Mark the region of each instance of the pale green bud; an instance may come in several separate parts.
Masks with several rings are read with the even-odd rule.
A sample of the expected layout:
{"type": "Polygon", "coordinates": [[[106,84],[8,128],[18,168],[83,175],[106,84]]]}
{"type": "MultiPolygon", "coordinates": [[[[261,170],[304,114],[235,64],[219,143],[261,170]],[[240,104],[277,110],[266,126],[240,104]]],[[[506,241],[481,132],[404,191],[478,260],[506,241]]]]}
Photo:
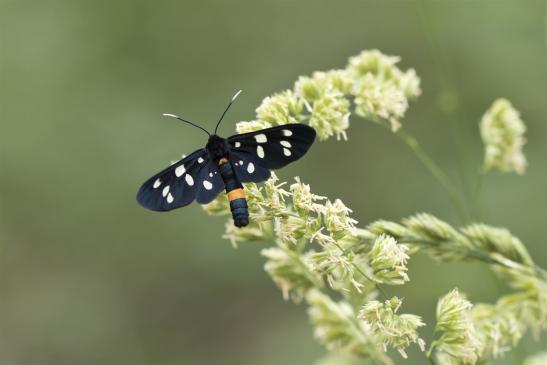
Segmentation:
{"type": "Polygon", "coordinates": [[[473,224],[462,229],[463,234],[469,239],[476,248],[491,252],[497,252],[501,254],[505,257],[511,260],[528,266],[532,266],[533,262],[525,247],[519,239],[511,234],[507,229],[494,227],[483,224],[473,224]]]}
{"type": "Polygon", "coordinates": [[[277,125],[293,123],[297,123],[303,120],[302,112],[303,110],[303,101],[290,90],[283,91],[285,92],[275,94],[270,97],[266,97],[261,104],[256,110],[258,120],[270,123],[272,125],[277,125]]]}
{"type": "Polygon", "coordinates": [[[309,121],[310,126],[315,129],[320,140],[324,140],[336,134],[337,139],[347,139],[346,131],[349,126],[349,118],[350,114],[349,110],[350,104],[348,100],[339,92],[329,92],[312,102],[311,106],[307,105],[311,114],[309,121]]]}
{"type": "Polygon", "coordinates": [[[267,222],[263,223],[259,223],[255,221],[244,227],[236,227],[231,219],[226,223],[225,232],[223,238],[230,240],[231,244],[236,248],[238,242],[255,241],[262,241],[266,240],[271,239],[272,235],[272,231],[271,224],[267,222]]]}
{"type": "Polygon", "coordinates": [[[524,174],[527,165],[527,161],[522,151],[522,149],[526,141],[524,135],[526,127],[520,117],[519,113],[507,99],[497,99],[482,117],[480,124],[480,132],[485,147],[484,164],[484,169],[489,170],[498,170],[504,172],[508,172],[513,171],[519,174],[524,174]]]}
{"type": "Polygon", "coordinates": [[[383,55],[379,50],[362,51],[359,55],[350,58],[347,70],[356,79],[351,92],[355,97],[356,113],[361,116],[372,119],[383,119],[389,121],[394,132],[401,126],[400,121],[406,112],[409,98],[415,98],[420,95],[420,80],[413,69],[404,72],[395,66],[400,61],[400,57],[383,55]]]}
{"type": "Polygon", "coordinates": [[[303,216],[307,216],[311,213],[321,213],[325,210],[322,204],[316,203],[326,199],[326,197],[319,196],[312,193],[309,185],[302,183],[297,176],[294,181],[297,181],[290,186],[290,191],[292,195],[293,206],[298,214],[303,216]]]}
{"type": "Polygon", "coordinates": [[[370,270],[366,265],[366,260],[364,256],[355,253],[351,251],[347,251],[343,250],[339,242],[332,241],[323,243],[322,251],[314,253],[311,256],[316,271],[326,276],[329,284],[334,290],[344,290],[351,286],[360,293],[365,286],[365,277],[363,273],[370,270]]]}
{"type": "Polygon", "coordinates": [[[231,213],[230,208],[229,202],[226,194],[219,194],[214,200],[209,203],[201,206],[208,214],[213,215],[226,215],[231,213]]]}
{"type": "Polygon", "coordinates": [[[340,199],[336,199],[334,203],[327,201],[325,205],[324,216],[324,221],[326,229],[338,237],[342,237],[348,234],[351,234],[354,228],[357,221],[350,217],[351,210],[346,206],[344,204],[340,199]]]}
{"type": "Polygon", "coordinates": [[[367,229],[376,236],[384,234],[394,237],[396,240],[400,240],[406,237],[411,237],[411,232],[406,227],[398,223],[393,222],[384,220],[377,220],[368,226],[367,229]]]}
{"type": "Polygon", "coordinates": [[[279,247],[272,247],[261,250],[261,254],[268,259],[264,267],[266,272],[269,274],[278,287],[282,290],[284,299],[287,301],[292,294],[293,300],[300,300],[310,288],[314,287],[318,288],[322,287],[322,282],[320,276],[315,273],[309,259],[308,255],[300,255],[290,250],[279,247]]]}
{"type": "Polygon", "coordinates": [[[370,325],[363,321],[357,320],[356,315],[351,306],[347,303],[343,301],[336,303],[328,296],[316,290],[310,290],[306,296],[309,307],[308,313],[312,322],[315,327],[315,337],[331,351],[341,351],[350,353],[361,357],[370,359],[380,364],[392,364],[391,360],[386,356],[382,349],[378,339],[373,333],[370,325]]]}
{"type": "Polygon", "coordinates": [[[437,320],[435,330],[442,333],[441,337],[433,343],[436,350],[435,355],[437,359],[442,359],[450,364],[468,364],[475,365],[482,350],[482,344],[479,338],[470,313],[472,305],[468,300],[455,289],[440,299],[437,306],[436,316],[437,320]],[[455,363],[454,359],[460,361],[455,363]]]}
{"type": "Polygon", "coordinates": [[[398,130],[401,125],[400,121],[408,108],[408,101],[403,91],[392,84],[380,82],[370,75],[366,75],[355,84],[353,89],[355,108],[357,114],[365,118],[375,119],[380,118],[389,121],[393,131],[398,130]]]}
{"type": "Polygon", "coordinates": [[[378,283],[384,283],[390,285],[401,285],[408,281],[409,281],[407,264],[409,257],[407,253],[408,247],[397,243],[394,238],[386,235],[381,235],[376,239],[372,248],[369,254],[371,267],[373,272],[374,278],[378,283]]]}
{"type": "Polygon", "coordinates": [[[414,99],[418,97],[421,93],[420,84],[420,79],[417,75],[415,69],[409,69],[404,73],[399,71],[398,79],[398,84],[400,88],[404,93],[406,97],[410,99],[414,99]]]}
{"type": "Polygon", "coordinates": [[[312,77],[302,76],[299,78],[295,84],[295,93],[309,102],[315,101],[323,97],[328,94],[336,93],[340,95],[348,94],[351,90],[353,82],[349,72],[346,70],[334,70],[326,72],[317,72],[313,73],[312,77]]]}
{"type": "Polygon", "coordinates": [[[488,304],[478,304],[472,308],[471,313],[473,320],[478,331],[483,345],[481,356],[483,360],[500,357],[506,352],[510,350],[512,346],[516,345],[523,335],[524,326],[520,323],[513,310],[500,306],[496,306],[488,304]]]}
{"type": "Polygon", "coordinates": [[[272,124],[268,122],[260,120],[256,120],[254,121],[242,121],[237,123],[236,126],[236,130],[238,134],[246,133],[251,132],[257,131],[262,129],[266,129],[272,127],[272,124]]]}
{"type": "Polygon", "coordinates": [[[533,335],[537,338],[541,332],[547,329],[547,282],[538,278],[520,274],[509,269],[504,272],[510,277],[510,286],[520,291],[506,295],[499,299],[497,305],[501,311],[511,311],[516,317],[522,327],[522,332],[526,328],[530,328],[533,335]]]}
{"type": "Polygon", "coordinates": [[[296,244],[302,237],[306,236],[308,227],[308,220],[299,216],[289,215],[287,217],[279,218],[275,219],[275,232],[279,243],[288,244],[296,244]]]}
{"type": "Polygon", "coordinates": [[[455,229],[447,223],[427,213],[420,213],[403,220],[403,222],[408,229],[416,236],[428,241],[434,242],[457,241],[465,241],[465,238],[455,229]]]}
{"type": "Polygon", "coordinates": [[[324,80],[328,84],[330,88],[339,92],[346,95],[350,93],[352,87],[353,81],[351,75],[349,71],[342,69],[344,70],[333,70],[325,72],[316,72],[312,75],[315,79],[324,80]]]}
{"type": "Polygon", "coordinates": [[[384,351],[387,351],[387,347],[391,346],[398,350],[403,357],[408,358],[405,349],[413,343],[417,343],[421,350],[424,351],[425,345],[424,340],[419,337],[417,329],[425,325],[419,316],[408,314],[396,314],[403,302],[399,298],[395,297],[382,303],[375,300],[369,302],[363,306],[358,315],[360,319],[364,320],[367,324],[371,326],[372,330],[381,340],[384,346],[384,351]]]}
{"type": "Polygon", "coordinates": [[[388,84],[392,84],[402,91],[407,98],[415,98],[421,94],[420,84],[420,80],[414,69],[410,69],[404,72],[395,65],[400,61],[400,57],[396,56],[389,56],[384,54],[377,50],[371,50],[367,51],[362,51],[359,55],[349,58],[348,72],[358,77],[372,76],[379,81],[388,84]]]}
{"type": "Polygon", "coordinates": [[[290,196],[290,192],[287,191],[282,188],[286,182],[278,183],[279,180],[276,174],[272,172],[270,178],[265,182],[263,186],[265,194],[262,204],[275,216],[286,216],[288,213],[288,208],[285,199],[290,196]]]}
{"type": "Polygon", "coordinates": [[[321,98],[326,92],[332,91],[331,86],[326,83],[324,79],[313,78],[306,76],[300,76],[296,82],[294,88],[296,94],[309,102],[312,102],[321,98]]]}
{"type": "Polygon", "coordinates": [[[383,80],[391,80],[394,76],[393,71],[396,67],[394,66],[400,61],[400,57],[396,56],[389,56],[384,54],[378,50],[365,50],[355,56],[350,57],[349,60],[348,70],[349,70],[358,76],[364,76],[370,74],[375,76],[383,80]]]}

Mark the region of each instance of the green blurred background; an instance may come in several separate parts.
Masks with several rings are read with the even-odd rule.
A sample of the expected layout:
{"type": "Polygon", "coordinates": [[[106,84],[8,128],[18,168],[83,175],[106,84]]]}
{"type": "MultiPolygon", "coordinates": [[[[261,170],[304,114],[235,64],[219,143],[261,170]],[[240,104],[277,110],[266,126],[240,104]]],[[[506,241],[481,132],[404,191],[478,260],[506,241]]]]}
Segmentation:
{"type": "MultiPolygon", "coordinates": [[[[134,201],[139,184],[172,160],[205,144],[203,133],[160,115],[170,111],[212,127],[228,99],[237,88],[245,90],[221,127],[224,135],[232,134],[236,120],[250,120],[263,97],[292,86],[298,75],[345,66],[348,57],[368,48],[403,57],[402,68],[414,67],[422,80],[423,95],[411,107],[403,122],[405,130],[416,136],[465,193],[471,190],[483,154],[476,124],[495,97],[508,97],[521,112],[528,129],[525,151],[530,163],[526,176],[491,174],[485,179],[480,200],[482,217],[487,223],[507,227],[524,241],[537,263],[547,268],[546,70],[545,1],[254,1],[2,0],[0,11],[1,37],[0,304],[0,364],[34,365],[91,364],[239,364],[310,364],[325,353],[315,341],[303,306],[285,302],[263,270],[262,244],[246,244],[235,250],[223,239],[224,218],[208,217],[197,204],[164,215],[146,211],[134,201]]],[[[362,225],[379,218],[398,219],[420,211],[430,212],[455,224],[461,223],[443,191],[408,150],[385,129],[353,117],[348,141],[317,143],[305,158],[278,173],[283,180],[299,175],[316,193],[344,200],[362,225]]],[[[422,331],[423,337],[431,340],[435,299],[457,286],[469,294],[471,301],[490,301],[500,294],[483,264],[437,264],[420,255],[411,260],[410,285],[389,290],[405,298],[405,311],[422,315],[430,326],[422,331]]],[[[518,357],[545,347],[545,335],[538,343],[527,337],[519,348],[520,356],[509,356],[498,364],[516,364],[518,357]]],[[[395,356],[397,363],[424,364],[425,358],[414,350],[408,363],[395,356]]]]}

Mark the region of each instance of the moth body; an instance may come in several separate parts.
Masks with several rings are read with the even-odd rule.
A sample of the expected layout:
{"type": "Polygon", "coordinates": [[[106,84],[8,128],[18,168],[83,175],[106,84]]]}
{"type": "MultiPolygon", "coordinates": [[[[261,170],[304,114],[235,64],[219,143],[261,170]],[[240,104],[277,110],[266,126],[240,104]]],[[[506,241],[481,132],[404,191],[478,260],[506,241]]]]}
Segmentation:
{"type": "Polygon", "coordinates": [[[222,159],[219,168],[221,176],[225,186],[225,190],[228,198],[233,219],[235,226],[240,227],[248,226],[249,220],[249,216],[247,203],[242,185],[236,175],[232,164],[226,159],[222,159]]]}

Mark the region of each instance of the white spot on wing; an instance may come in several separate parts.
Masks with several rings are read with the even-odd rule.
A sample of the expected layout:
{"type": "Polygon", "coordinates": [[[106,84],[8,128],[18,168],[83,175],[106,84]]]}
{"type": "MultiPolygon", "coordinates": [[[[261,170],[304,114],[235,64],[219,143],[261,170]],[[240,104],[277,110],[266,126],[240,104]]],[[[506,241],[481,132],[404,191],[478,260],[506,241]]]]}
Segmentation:
{"type": "Polygon", "coordinates": [[[158,179],[156,179],[153,185],[153,188],[156,189],[161,185],[161,181],[158,177],[158,179]]]}
{"type": "Polygon", "coordinates": [[[164,197],[166,197],[169,192],[170,187],[168,184],[162,191],[163,198],[164,197]]]}
{"type": "Polygon", "coordinates": [[[255,167],[253,163],[251,162],[250,162],[247,167],[247,170],[249,174],[251,174],[255,171],[255,167]]]}
{"type": "Polygon", "coordinates": [[[178,177],[182,176],[186,171],[184,165],[182,165],[178,166],[175,170],[175,175],[178,177]]]}
{"type": "Polygon", "coordinates": [[[285,147],[290,148],[292,147],[291,143],[287,141],[283,140],[279,142],[281,143],[280,144],[285,147]]]}
{"type": "Polygon", "coordinates": [[[240,148],[241,147],[241,143],[239,142],[235,142],[235,146],[236,148],[240,148]]]}
{"type": "Polygon", "coordinates": [[[185,179],[188,185],[192,186],[194,185],[194,181],[191,175],[187,174],[185,175],[185,179]]]}
{"type": "Polygon", "coordinates": [[[211,190],[213,186],[212,183],[206,180],[205,181],[204,179],[203,184],[205,188],[205,189],[210,190],[211,190]]]}
{"type": "Polygon", "coordinates": [[[255,135],[254,137],[258,144],[259,143],[265,143],[267,142],[267,138],[265,134],[257,134],[259,135],[255,135]]]}
{"type": "Polygon", "coordinates": [[[209,174],[209,177],[213,177],[213,173],[211,171],[209,174]]]}
{"type": "Polygon", "coordinates": [[[168,194],[166,199],[168,203],[172,203],[174,200],[174,198],[170,192],[169,194],[168,194]]]}
{"type": "Polygon", "coordinates": [[[285,148],[283,148],[284,155],[288,157],[291,156],[291,151],[289,149],[285,148]]]}
{"type": "Polygon", "coordinates": [[[291,130],[285,129],[282,130],[283,135],[287,137],[292,136],[292,134],[293,134],[291,130]]]}
{"type": "Polygon", "coordinates": [[[204,159],[201,157],[199,157],[197,161],[198,161],[199,164],[203,163],[204,159]]]}
{"type": "Polygon", "coordinates": [[[264,158],[265,155],[263,147],[259,145],[258,147],[257,145],[257,154],[259,158],[264,158]]]}
{"type": "Polygon", "coordinates": [[[241,160],[239,160],[239,165],[243,166],[241,165],[243,165],[243,161],[241,160]]]}

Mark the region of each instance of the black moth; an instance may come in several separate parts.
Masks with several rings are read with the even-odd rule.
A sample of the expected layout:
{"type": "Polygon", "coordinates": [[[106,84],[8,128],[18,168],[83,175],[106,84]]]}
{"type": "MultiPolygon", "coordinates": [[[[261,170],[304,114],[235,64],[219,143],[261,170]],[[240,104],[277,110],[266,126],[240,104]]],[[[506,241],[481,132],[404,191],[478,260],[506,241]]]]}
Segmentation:
{"type": "Polygon", "coordinates": [[[147,180],[138,191],[137,200],[145,208],[156,211],[167,211],[188,205],[194,200],[201,204],[209,204],[223,189],[227,193],[230,203],[234,224],[239,227],[245,227],[250,221],[242,182],[260,182],[270,178],[270,170],[280,168],[302,157],[313,143],[316,134],[313,128],[303,124],[289,124],[224,138],[216,135],[218,127],[229,108],[241,91],[238,91],[230,101],[217,124],[214,133],[210,134],[203,128],[189,121],[172,114],[163,114],[181,120],[205,131],[209,136],[206,146],[183,158],[147,180]]]}

